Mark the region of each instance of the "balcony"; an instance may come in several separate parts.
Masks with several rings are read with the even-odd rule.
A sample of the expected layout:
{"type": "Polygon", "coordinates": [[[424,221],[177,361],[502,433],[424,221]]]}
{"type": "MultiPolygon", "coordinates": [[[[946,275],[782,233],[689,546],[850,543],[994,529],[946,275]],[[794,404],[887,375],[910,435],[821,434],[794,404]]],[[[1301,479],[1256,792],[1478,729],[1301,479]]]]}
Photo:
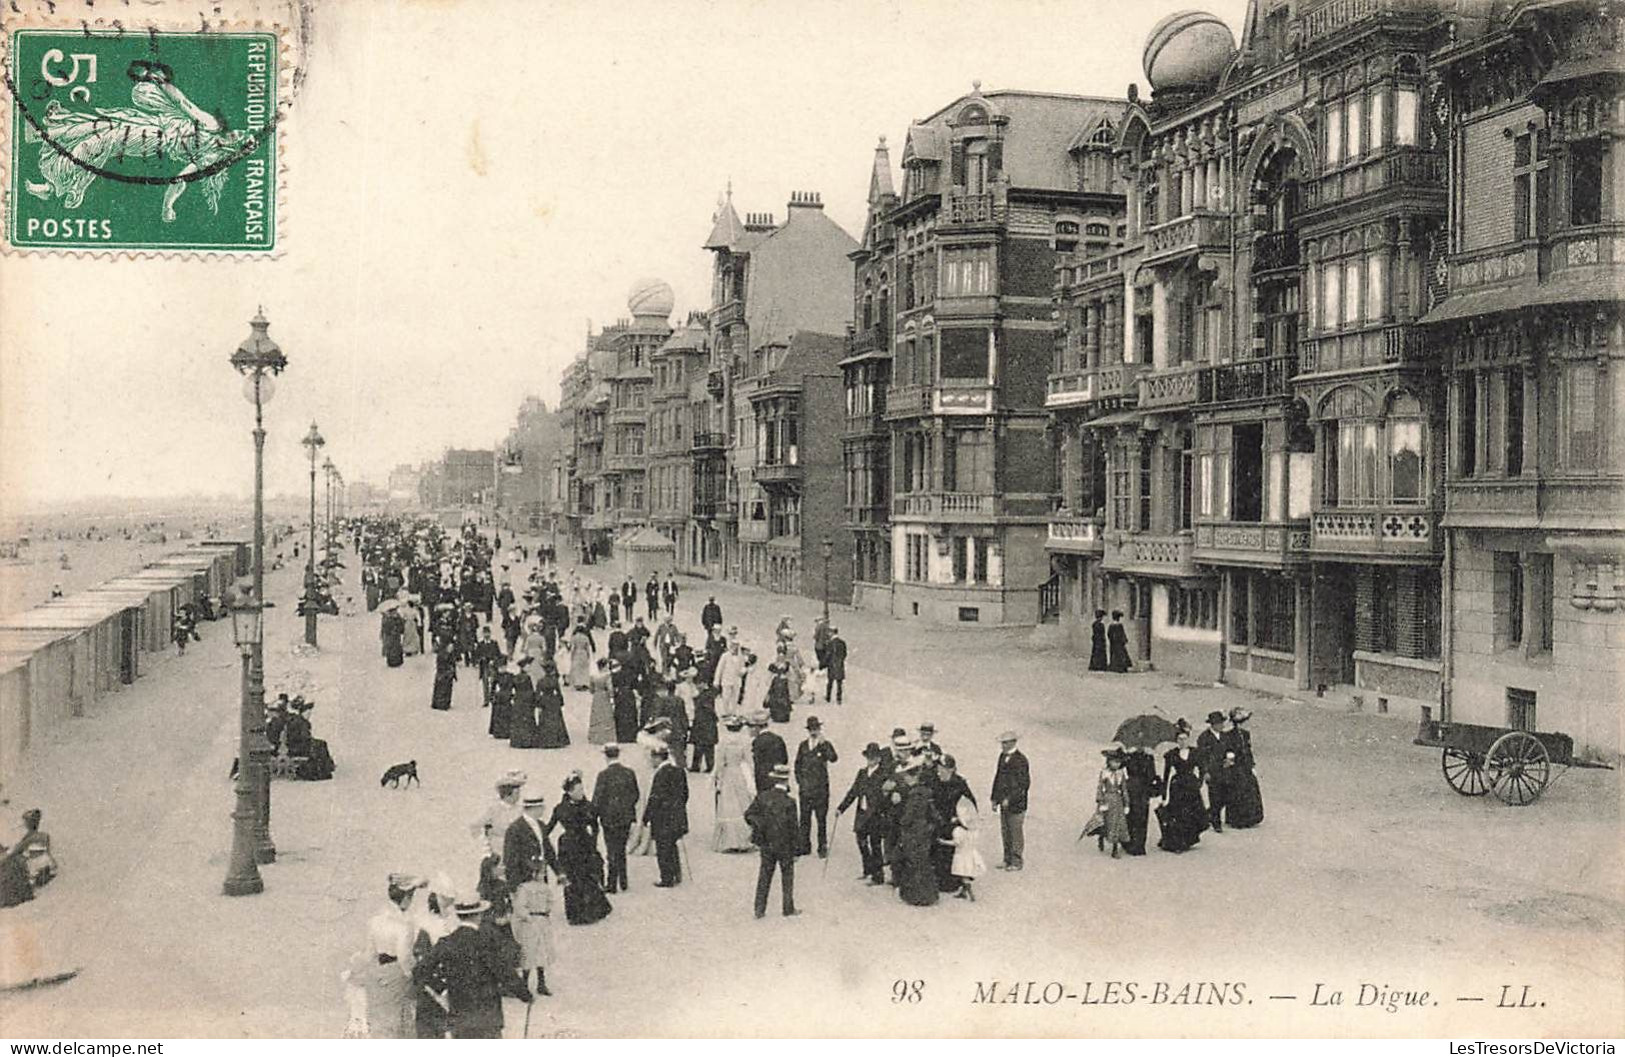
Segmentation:
{"type": "Polygon", "coordinates": [[[1300,372],[1306,374],[1391,364],[1422,362],[1426,356],[1425,334],[1418,325],[1407,323],[1397,323],[1381,327],[1339,334],[1299,339],[1300,372]]]}
{"type": "Polygon", "coordinates": [[[1195,403],[1198,398],[1199,368],[1193,365],[1185,367],[1167,370],[1156,370],[1140,376],[1138,380],[1138,407],[1143,410],[1186,406],[1195,403]]]}
{"type": "Polygon", "coordinates": [[[1101,566],[1112,571],[1133,574],[1175,578],[1196,577],[1202,574],[1193,560],[1193,537],[1188,533],[1169,535],[1155,535],[1136,533],[1106,532],[1101,566]]]}
{"type": "Polygon", "coordinates": [[[846,359],[874,352],[886,352],[889,347],[889,325],[881,323],[857,329],[847,337],[846,359]]]}
{"type": "Polygon", "coordinates": [[[1048,375],[1045,406],[1051,408],[1083,403],[1094,399],[1093,381],[1095,373],[1087,368],[1055,373],[1048,375]]]}
{"type": "Polygon", "coordinates": [[[1289,229],[1265,233],[1255,239],[1253,249],[1252,270],[1254,274],[1297,267],[1299,263],[1299,237],[1297,231],[1289,229]]]}
{"type": "Polygon", "coordinates": [[[622,424],[639,424],[646,421],[648,414],[648,406],[626,406],[613,408],[608,412],[608,420],[611,425],[622,424]]]}
{"type": "Polygon", "coordinates": [[[1543,275],[1549,276],[1553,273],[1575,268],[1616,268],[1625,266],[1625,224],[1611,223],[1566,229],[1554,233],[1547,238],[1543,256],[1543,275]]]}
{"type": "Polygon", "coordinates": [[[1098,556],[1104,551],[1103,519],[1061,512],[1051,517],[1047,527],[1046,549],[1052,552],[1098,556]]]}
{"type": "Polygon", "coordinates": [[[720,329],[745,322],[745,309],[744,302],[736,296],[717,309],[712,318],[713,323],[720,329]]]}
{"type": "Polygon", "coordinates": [[[921,385],[912,385],[888,388],[886,395],[885,419],[892,420],[929,414],[931,410],[932,387],[921,385]]]}
{"type": "Polygon", "coordinates": [[[721,397],[725,390],[725,373],[721,368],[708,370],[706,380],[706,387],[708,394],[714,397],[721,397]]]}
{"type": "Polygon", "coordinates": [[[764,486],[798,484],[802,479],[802,466],[797,462],[775,462],[771,463],[761,463],[755,466],[753,473],[755,481],[764,486]]]}
{"type": "Polygon", "coordinates": [[[1291,378],[1296,374],[1296,356],[1289,355],[1260,359],[1234,361],[1204,368],[1199,371],[1198,403],[1214,405],[1281,399],[1289,395],[1291,378]]]}
{"type": "Polygon", "coordinates": [[[770,522],[766,518],[758,520],[754,519],[743,519],[739,521],[737,532],[740,541],[757,542],[766,542],[771,538],[769,528],[770,522]]]}
{"type": "Polygon", "coordinates": [[[612,453],[605,454],[603,461],[603,472],[610,473],[640,472],[644,470],[648,464],[649,456],[644,453],[612,453]]]}
{"type": "Polygon", "coordinates": [[[1281,522],[1243,522],[1212,520],[1201,520],[1196,523],[1193,557],[1196,562],[1228,565],[1244,565],[1277,569],[1301,563],[1307,559],[1311,541],[1310,521],[1306,519],[1281,522]]]}
{"type": "Polygon", "coordinates": [[[1309,182],[1305,187],[1305,210],[1344,203],[1382,190],[1406,190],[1436,194],[1442,203],[1445,187],[1445,159],[1436,152],[1413,147],[1397,147],[1359,159],[1309,182]]]}
{"type": "Polygon", "coordinates": [[[1147,229],[1145,239],[1145,264],[1164,263],[1204,251],[1228,252],[1230,248],[1231,218],[1227,215],[1203,212],[1188,215],[1147,229]]]}
{"type": "Polygon", "coordinates": [[[690,450],[695,453],[719,451],[725,447],[725,437],[721,432],[695,432],[691,439],[690,450]]]}
{"type": "Polygon", "coordinates": [[[990,494],[959,492],[921,492],[895,495],[892,502],[892,521],[928,521],[989,522],[994,519],[998,507],[997,496],[990,494]]]}
{"type": "Polygon", "coordinates": [[[1301,20],[1303,46],[1315,44],[1344,30],[1375,19],[1379,16],[1392,14],[1409,15],[1420,18],[1438,11],[1438,5],[1426,0],[1330,0],[1318,8],[1305,14],[1301,20]]]}
{"type": "Polygon", "coordinates": [[[889,522],[890,514],[890,508],[888,504],[881,503],[861,506],[847,506],[846,511],[846,521],[849,526],[858,527],[871,527],[884,526],[889,522]]]}
{"type": "Polygon", "coordinates": [[[1406,556],[1427,557],[1438,553],[1442,547],[1437,514],[1426,508],[1393,508],[1361,511],[1327,511],[1315,513],[1311,520],[1311,551],[1315,557],[1349,555],[1362,557],[1385,556],[1406,556]]]}
{"type": "Polygon", "coordinates": [[[1006,207],[997,203],[992,193],[972,194],[955,190],[944,195],[938,218],[939,226],[995,225],[1004,223],[1006,216],[1006,207]]]}
{"type": "Polygon", "coordinates": [[[691,504],[691,513],[694,518],[704,520],[711,520],[718,516],[718,508],[722,505],[717,499],[706,497],[708,498],[694,498],[691,504]]]}
{"type": "Polygon", "coordinates": [[[1477,478],[1449,480],[1446,485],[1446,527],[1493,528],[1599,529],[1617,531],[1625,516],[1625,482],[1618,476],[1477,478]]]}

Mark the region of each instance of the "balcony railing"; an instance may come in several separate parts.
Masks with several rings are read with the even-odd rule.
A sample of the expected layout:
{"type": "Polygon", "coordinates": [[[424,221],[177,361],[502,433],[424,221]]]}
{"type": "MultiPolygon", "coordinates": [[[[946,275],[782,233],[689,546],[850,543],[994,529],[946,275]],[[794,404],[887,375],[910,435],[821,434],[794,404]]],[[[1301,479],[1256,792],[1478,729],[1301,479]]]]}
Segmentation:
{"type": "Polygon", "coordinates": [[[875,324],[868,327],[857,328],[847,339],[847,356],[853,356],[878,350],[883,351],[889,347],[889,324],[875,324]]]}
{"type": "Polygon", "coordinates": [[[1108,533],[1103,551],[1102,565],[1112,569],[1173,576],[1193,576],[1199,574],[1193,559],[1193,537],[1187,533],[1171,535],[1154,535],[1138,533],[1108,533]]]}
{"type": "Polygon", "coordinates": [[[1303,44],[1308,45],[1350,27],[1385,14],[1401,14],[1424,15],[1438,10],[1440,6],[1430,0],[1330,0],[1318,8],[1304,15],[1301,21],[1303,44]]]}
{"type": "Polygon", "coordinates": [[[725,446],[725,437],[723,433],[705,431],[693,433],[691,441],[691,450],[697,452],[719,450],[725,446]]]}
{"type": "Polygon", "coordinates": [[[1305,208],[1314,208],[1349,200],[1385,189],[1405,188],[1444,191],[1445,159],[1436,152],[1414,147],[1396,147],[1354,161],[1344,167],[1311,180],[1305,187],[1305,208]]]}
{"type": "Polygon", "coordinates": [[[944,196],[939,222],[944,225],[980,225],[1004,223],[1006,208],[997,204],[992,193],[972,194],[960,191],[950,191],[944,196]]]}
{"type": "Polygon", "coordinates": [[[1146,233],[1146,252],[1145,259],[1148,263],[1169,260],[1206,249],[1228,251],[1230,247],[1231,220],[1228,215],[1198,212],[1149,228],[1146,233]]]}
{"type": "Polygon", "coordinates": [[[1256,273],[1294,267],[1299,264],[1299,238],[1296,230],[1289,229],[1265,233],[1254,240],[1252,270],[1256,273]]]}
{"type": "Polygon", "coordinates": [[[923,492],[894,495],[892,504],[893,518],[936,518],[950,520],[972,518],[990,518],[996,513],[997,497],[991,494],[958,492],[923,492]]]}
{"type": "Polygon", "coordinates": [[[1103,548],[1103,523],[1101,519],[1061,513],[1051,518],[1047,527],[1046,547],[1050,550],[1072,553],[1099,554],[1103,548]]]}
{"type": "Polygon", "coordinates": [[[1198,395],[1198,367],[1191,366],[1185,368],[1170,370],[1160,370],[1141,375],[1138,381],[1139,388],[1138,405],[1142,408],[1149,408],[1183,406],[1196,402],[1198,395]]]}
{"type": "Polygon", "coordinates": [[[1048,376],[1046,404],[1052,406],[1083,402],[1094,398],[1093,385],[1094,373],[1086,368],[1053,373],[1048,376]]]}
{"type": "Polygon", "coordinates": [[[800,481],[802,477],[802,466],[798,463],[786,462],[758,463],[753,470],[754,479],[761,484],[776,484],[800,481]]]}
{"type": "Polygon", "coordinates": [[[1313,514],[1311,548],[1316,553],[1432,553],[1440,548],[1440,535],[1437,531],[1437,514],[1430,510],[1409,508],[1357,511],[1324,511],[1313,514]]]}
{"type": "Polygon", "coordinates": [[[1247,564],[1277,567],[1306,558],[1310,548],[1311,536],[1309,519],[1279,522],[1250,522],[1203,520],[1196,523],[1193,555],[1195,560],[1226,564],[1247,564]]]}
{"type": "Polygon", "coordinates": [[[1296,355],[1260,359],[1235,361],[1204,368],[1199,371],[1198,402],[1205,404],[1221,404],[1284,398],[1290,391],[1290,380],[1296,372],[1296,355]]]}
{"type": "Polygon", "coordinates": [[[1302,373],[1322,372],[1405,362],[1419,362],[1425,357],[1425,335],[1419,326],[1407,323],[1398,323],[1348,333],[1299,339],[1300,358],[1299,369],[1302,373]]]}
{"type": "Polygon", "coordinates": [[[911,385],[889,388],[886,393],[886,407],[885,416],[889,419],[930,413],[932,387],[921,385],[911,385]]]}
{"type": "Polygon", "coordinates": [[[1600,266],[1604,267],[1625,265],[1625,224],[1612,223],[1567,229],[1553,233],[1548,238],[1542,254],[1542,276],[1572,268],[1600,266]]]}

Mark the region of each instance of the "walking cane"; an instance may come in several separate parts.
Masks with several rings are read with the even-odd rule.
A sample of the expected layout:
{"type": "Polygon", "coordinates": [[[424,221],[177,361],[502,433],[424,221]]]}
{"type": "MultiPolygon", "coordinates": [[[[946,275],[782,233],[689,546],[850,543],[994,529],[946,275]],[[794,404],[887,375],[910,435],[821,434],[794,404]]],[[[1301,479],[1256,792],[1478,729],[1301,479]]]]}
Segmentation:
{"type": "Polygon", "coordinates": [[[528,1039],[532,1013],[535,1002],[535,997],[533,994],[531,1002],[526,1003],[526,1010],[523,1028],[522,1038],[528,1039]]]}

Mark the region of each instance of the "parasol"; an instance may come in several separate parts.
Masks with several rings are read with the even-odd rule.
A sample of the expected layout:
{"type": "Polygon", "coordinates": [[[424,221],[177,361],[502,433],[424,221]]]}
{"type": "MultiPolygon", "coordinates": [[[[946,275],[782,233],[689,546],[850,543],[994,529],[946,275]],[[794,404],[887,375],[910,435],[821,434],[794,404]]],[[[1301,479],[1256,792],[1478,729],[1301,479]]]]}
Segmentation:
{"type": "Polygon", "coordinates": [[[1173,722],[1161,716],[1150,714],[1141,714],[1125,721],[1117,728],[1112,740],[1120,743],[1126,748],[1154,748],[1160,744],[1176,741],[1177,727],[1173,722]]]}

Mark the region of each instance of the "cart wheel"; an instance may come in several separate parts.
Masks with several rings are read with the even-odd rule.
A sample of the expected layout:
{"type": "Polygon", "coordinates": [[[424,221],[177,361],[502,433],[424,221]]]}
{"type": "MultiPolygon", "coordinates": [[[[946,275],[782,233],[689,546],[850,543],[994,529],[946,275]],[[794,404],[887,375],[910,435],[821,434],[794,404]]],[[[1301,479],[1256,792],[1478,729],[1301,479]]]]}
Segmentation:
{"type": "Polygon", "coordinates": [[[1446,782],[1460,795],[1474,797],[1485,795],[1489,790],[1489,782],[1484,770],[1485,757],[1481,754],[1447,746],[1443,751],[1441,765],[1446,782]]]}
{"type": "Polygon", "coordinates": [[[1487,757],[1486,767],[1491,787],[1499,798],[1508,805],[1524,807],[1540,797],[1550,779],[1550,759],[1545,745],[1532,734],[1522,731],[1513,731],[1503,735],[1492,744],[1487,757]]]}

